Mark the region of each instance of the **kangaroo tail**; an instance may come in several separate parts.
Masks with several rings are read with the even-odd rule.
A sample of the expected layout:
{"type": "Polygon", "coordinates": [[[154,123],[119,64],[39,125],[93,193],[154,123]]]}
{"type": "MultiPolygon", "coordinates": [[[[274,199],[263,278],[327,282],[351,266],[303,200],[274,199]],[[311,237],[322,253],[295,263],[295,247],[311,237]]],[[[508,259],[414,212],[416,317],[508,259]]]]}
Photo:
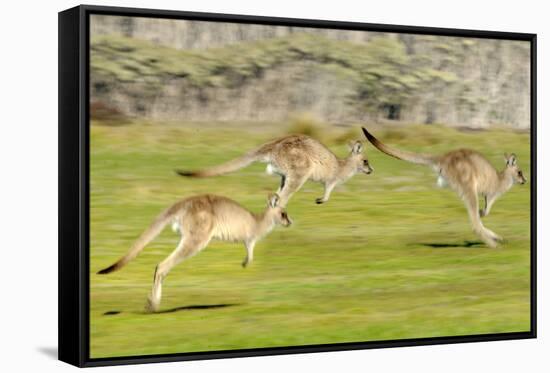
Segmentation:
{"type": "Polygon", "coordinates": [[[174,215],[173,209],[168,209],[159,215],[155,220],[141,235],[135,242],[127,253],[114,264],[97,272],[97,274],[107,274],[119,270],[136,257],[143,250],[145,246],[161,233],[163,229],[174,215]]]}
{"type": "Polygon", "coordinates": [[[178,175],[188,177],[195,177],[199,178],[206,177],[215,176],[232,172],[245,167],[256,161],[260,159],[261,155],[260,149],[256,149],[249,152],[242,156],[217,166],[202,170],[193,171],[177,170],[175,171],[178,175]]]}
{"type": "Polygon", "coordinates": [[[371,134],[363,127],[362,128],[363,132],[367,138],[377,149],[386,154],[399,159],[418,164],[429,165],[433,165],[436,161],[436,157],[432,155],[416,153],[400,150],[389,147],[381,142],[371,134]]]}

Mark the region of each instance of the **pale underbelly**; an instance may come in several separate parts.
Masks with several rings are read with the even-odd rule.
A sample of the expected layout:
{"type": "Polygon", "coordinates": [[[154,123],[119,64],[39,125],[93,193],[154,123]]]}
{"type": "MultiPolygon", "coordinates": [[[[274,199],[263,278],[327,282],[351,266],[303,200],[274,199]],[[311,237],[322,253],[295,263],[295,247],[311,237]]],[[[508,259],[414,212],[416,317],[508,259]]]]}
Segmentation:
{"type": "Polygon", "coordinates": [[[448,183],[445,177],[443,177],[440,173],[437,178],[437,185],[438,187],[443,188],[448,187],[448,183]]]}

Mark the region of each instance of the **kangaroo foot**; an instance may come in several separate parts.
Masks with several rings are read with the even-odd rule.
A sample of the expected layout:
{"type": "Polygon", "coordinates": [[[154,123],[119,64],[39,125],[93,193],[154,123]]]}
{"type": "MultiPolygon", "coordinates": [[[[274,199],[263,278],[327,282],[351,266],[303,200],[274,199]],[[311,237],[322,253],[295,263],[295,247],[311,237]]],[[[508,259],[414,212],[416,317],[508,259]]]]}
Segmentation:
{"type": "Polygon", "coordinates": [[[504,242],[503,236],[502,238],[501,236],[494,234],[496,235],[492,238],[496,241],[501,243],[504,242]]]}
{"type": "Polygon", "coordinates": [[[504,240],[503,238],[494,232],[488,229],[486,229],[487,236],[494,240],[498,242],[503,242],[504,240]]]}
{"type": "Polygon", "coordinates": [[[488,236],[484,236],[486,237],[482,237],[482,240],[488,247],[493,248],[497,248],[498,244],[498,242],[494,237],[488,236]]]}
{"type": "Polygon", "coordinates": [[[145,311],[148,313],[154,313],[158,311],[159,304],[155,302],[152,301],[151,298],[148,298],[146,303],[145,306],[145,311]]]}
{"type": "Polygon", "coordinates": [[[498,246],[497,241],[493,239],[490,239],[486,241],[487,246],[489,246],[491,248],[496,248],[498,246]]]}

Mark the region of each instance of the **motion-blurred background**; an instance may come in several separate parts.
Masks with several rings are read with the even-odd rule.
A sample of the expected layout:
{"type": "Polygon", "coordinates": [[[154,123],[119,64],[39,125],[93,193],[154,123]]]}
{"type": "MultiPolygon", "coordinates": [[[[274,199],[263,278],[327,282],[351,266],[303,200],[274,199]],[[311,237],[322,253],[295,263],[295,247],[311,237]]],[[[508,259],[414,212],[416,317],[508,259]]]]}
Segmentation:
{"type": "Polygon", "coordinates": [[[456,126],[487,127],[495,124],[523,128],[529,127],[530,54],[529,43],[518,41],[445,37],[437,36],[304,28],[128,17],[93,16],[91,27],[91,53],[93,115],[101,116],[101,108],[147,119],[239,121],[244,120],[275,122],[285,120],[294,112],[308,112],[320,120],[336,124],[386,120],[428,124],[437,123],[456,126]]]}
{"type": "Polygon", "coordinates": [[[119,259],[161,210],[183,197],[206,192],[229,196],[256,213],[265,208],[267,194],[276,190],[280,181],[264,172],[265,165],[257,164],[222,177],[196,180],[180,178],[172,170],[205,168],[231,159],[275,137],[297,132],[307,134],[323,142],[340,157],[348,155],[347,141],[363,138],[360,126],[366,126],[383,141],[400,148],[436,154],[464,146],[480,151],[499,169],[504,167],[503,152],[515,152],[528,179],[530,163],[529,73],[530,57],[528,42],[267,26],[95,15],[91,17],[90,264],[91,357],[169,353],[526,331],[530,328],[530,184],[515,187],[498,201],[483,223],[507,240],[500,249],[487,249],[472,232],[464,205],[451,190],[435,188],[435,176],[430,169],[389,158],[366,143],[365,151],[375,171],[372,175],[358,175],[334,191],[328,204],[316,205],[313,200],[322,195],[322,186],[307,182],[287,205],[294,226],[277,229],[256,245],[255,262],[246,270],[239,266],[246,252],[241,244],[212,242],[203,252],[174,268],[164,283],[161,313],[152,315],[143,313],[155,266],[175,248],[178,238],[168,229],[123,270],[104,277],[94,273],[119,259]]]}

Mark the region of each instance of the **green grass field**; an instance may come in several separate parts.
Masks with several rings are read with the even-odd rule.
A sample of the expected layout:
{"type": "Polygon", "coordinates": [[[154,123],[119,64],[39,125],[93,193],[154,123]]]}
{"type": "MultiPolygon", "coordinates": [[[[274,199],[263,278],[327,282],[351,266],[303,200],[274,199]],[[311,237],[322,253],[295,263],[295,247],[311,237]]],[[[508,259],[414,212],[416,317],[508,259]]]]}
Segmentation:
{"type": "MultiPolygon", "coordinates": [[[[257,164],[230,175],[198,180],[178,177],[172,171],[177,168],[199,168],[224,162],[263,142],[288,131],[288,125],[226,126],[187,124],[135,124],[108,127],[94,122],[91,128],[91,203],[90,348],[91,358],[365,341],[525,331],[530,327],[530,194],[529,185],[517,186],[498,200],[484,224],[507,240],[501,248],[490,249],[481,244],[471,230],[464,205],[451,190],[436,188],[436,177],[430,169],[389,158],[367,144],[365,150],[375,171],[372,175],[358,175],[334,191],[328,204],[316,205],[313,200],[322,195],[322,186],[309,182],[291,200],[287,210],[294,223],[290,228],[279,227],[256,246],[254,263],[244,270],[240,264],[246,252],[242,244],[212,242],[203,252],[176,267],[165,280],[160,314],[145,314],[144,305],[151,286],[155,266],[175,248],[178,237],[168,228],[123,270],[103,277],[94,273],[117,260],[160,211],[180,198],[207,192],[229,196],[255,212],[265,207],[267,194],[276,190],[280,180],[265,173],[265,165],[257,164]]],[[[465,146],[482,151],[500,170],[504,165],[502,153],[515,151],[525,174],[529,178],[529,135],[501,129],[481,132],[464,132],[437,126],[377,127],[371,129],[381,140],[402,148],[435,153],[465,146]]],[[[314,130],[315,134],[339,156],[347,155],[347,139],[362,138],[359,126],[350,129],[314,130]]]]}

